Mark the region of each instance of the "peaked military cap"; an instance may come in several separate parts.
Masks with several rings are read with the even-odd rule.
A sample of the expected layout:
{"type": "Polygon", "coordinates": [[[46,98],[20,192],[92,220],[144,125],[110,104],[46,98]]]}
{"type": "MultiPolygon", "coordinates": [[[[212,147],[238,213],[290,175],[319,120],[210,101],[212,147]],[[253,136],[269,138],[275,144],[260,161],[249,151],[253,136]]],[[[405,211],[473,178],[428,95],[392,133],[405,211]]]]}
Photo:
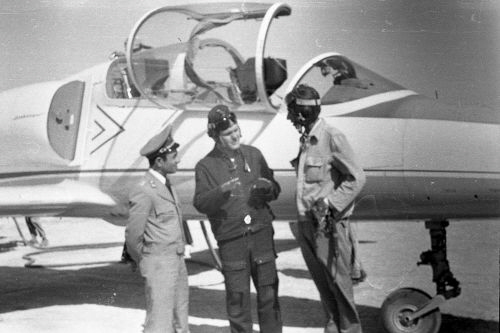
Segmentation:
{"type": "Polygon", "coordinates": [[[161,132],[157,134],[153,137],[144,145],[140,151],[141,155],[146,157],[154,155],[159,155],[175,151],[180,145],[174,141],[172,135],[172,125],[168,125],[168,126],[164,128],[161,132]]]}

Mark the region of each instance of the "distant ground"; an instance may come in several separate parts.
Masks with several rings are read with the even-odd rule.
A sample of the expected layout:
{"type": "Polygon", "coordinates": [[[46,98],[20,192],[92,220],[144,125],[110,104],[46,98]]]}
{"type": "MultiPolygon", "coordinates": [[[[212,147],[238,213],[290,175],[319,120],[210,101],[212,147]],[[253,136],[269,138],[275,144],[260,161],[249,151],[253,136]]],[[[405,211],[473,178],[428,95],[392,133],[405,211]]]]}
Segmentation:
{"type": "MultiPolygon", "coordinates": [[[[48,218],[42,221],[50,242],[49,251],[44,252],[22,245],[20,235],[11,219],[0,218],[0,332],[30,333],[35,332],[140,332],[144,316],[143,286],[139,275],[131,271],[129,266],[117,263],[121,254],[124,229],[94,219],[64,219],[48,218]],[[30,261],[21,258],[27,254],[35,268],[23,267],[30,261]]],[[[440,333],[491,333],[499,331],[499,267],[500,220],[453,223],[448,229],[448,254],[452,270],[462,287],[462,295],[446,303],[442,308],[443,318],[440,333]]],[[[430,248],[429,236],[422,223],[401,223],[367,222],[355,224],[360,240],[360,252],[369,275],[368,281],[355,288],[355,297],[365,333],[380,333],[379,312],[382,302],[391,291],[400,287],[413,286],[424,290],[431,295],[435,294],[430,268],[426,266],[416,267],[419,253],[430,248]]],[[[275,223],[282,312],[286,333],[305,332],[322,332],[322,311],[317,293],[287,223],[275,223]]],[[[190,221],[195,241],[193,258],[188,261],[190,289],[190,324],[192,333],[229,332],[225,313],[223,277],[213,266],[197,222],[190,221]]],[[[19,220],[21,231],[28,238],[28,232],[23,220],[19,220]]]]}

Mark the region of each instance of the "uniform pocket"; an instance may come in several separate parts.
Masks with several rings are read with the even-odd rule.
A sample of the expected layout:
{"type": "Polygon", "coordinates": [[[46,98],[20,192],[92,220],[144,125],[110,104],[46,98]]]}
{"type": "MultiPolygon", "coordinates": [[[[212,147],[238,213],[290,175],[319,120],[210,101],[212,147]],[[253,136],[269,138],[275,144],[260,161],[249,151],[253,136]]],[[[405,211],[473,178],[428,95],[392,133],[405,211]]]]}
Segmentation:
{"type": "Polygon", "coordinates": [[[162,204],[154,207],[155,217],[150,219],[150,223],[146,227],[148,232],[144,239],[148,242],[159,243],[165,245],[178,242],[182,239],[181,224],[180,218],[175,210],[175,206],[162,204]]]}
{"type": "Polygon", "coordinates": [[[306,158],[305,165],[305,180],[307,183],[320,182],[325,179],[327,175],[331,168],[329,161],[329,158],[311,156],[306,158]]]}
{"type": "Polygon", "coordinates": [[[157,217],[160,218],[162,217],[167,219],[174,216],[177,216],[177,212],[176,212],[174,207],[170,207],[165,205],[160,205],[162,206],[156,206],[155,208],[155,212],[157,217]]]}
{"type": "Polygon", "coordinates": [[[275,257],[274,253],[269,253],[255,258],[255,262],[257,266],[257,279],[256,284],[259,286],[263,286],[270,285],[274,284],[277,280],[277,271],[276,266],[275,257]]]}
{"type": "Polygon", "coordinates": [[[245,261],[235,261],[231,262],[223,262],[223,266],[222,268],[225,279],[226,289],[235,292],[242,292],[249,288],[249,277],[247,273],[245,261]]]}

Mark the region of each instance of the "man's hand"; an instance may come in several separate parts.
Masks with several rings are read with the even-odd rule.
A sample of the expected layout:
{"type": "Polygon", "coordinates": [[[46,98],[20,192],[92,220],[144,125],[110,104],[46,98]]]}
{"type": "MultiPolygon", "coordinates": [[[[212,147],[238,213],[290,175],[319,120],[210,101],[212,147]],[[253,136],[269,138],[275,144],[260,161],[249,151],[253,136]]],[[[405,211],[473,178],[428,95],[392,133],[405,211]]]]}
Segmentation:
{"type": "Polygon", "coordinates": [[[256,207],[260,206],[265,203],[275,199],[274,187],[271,181],[265,178],[260,177],[253,183],[250,189],[250,196],[249,205],[256,207]]]}
{"type": "Polygon", "coordinates": [[[192,246],[188,244],[187,243],[184,247],[184,256],[186,259],[190,259],[191,257],[192,246]]]}
{"type": "Polygon", "coordinates": [[[232,179],[227,182],[224,183],[220,186],[223,193],[224,192],[233,191],[241,186],[241,183],[238,177],[233,179],[232,179]]]}
{"type": "Polygon", "coordinates": [[[327,198],[326,197],[324,198],[318,199],[313,205],[311,210],[314,216],[319,223],[322,223],[329,211],[329,202],[327,198]]]}
{"type": "Polygon", "coordinates": [[[266,196],[270,194],[273,189],[273,186],[270,180],[266,179],[267,178],[260,177],[255,181],[251,187],[251,192],[256,194],[254,195],[265,196],[266,196]]]}
{"type": "Polygon", "coordinates": [[[137,263],[133,260],[131,261],[130,262],[130,267],[132,272],[136,272],[138,268],[138,267],[137,263]]]}

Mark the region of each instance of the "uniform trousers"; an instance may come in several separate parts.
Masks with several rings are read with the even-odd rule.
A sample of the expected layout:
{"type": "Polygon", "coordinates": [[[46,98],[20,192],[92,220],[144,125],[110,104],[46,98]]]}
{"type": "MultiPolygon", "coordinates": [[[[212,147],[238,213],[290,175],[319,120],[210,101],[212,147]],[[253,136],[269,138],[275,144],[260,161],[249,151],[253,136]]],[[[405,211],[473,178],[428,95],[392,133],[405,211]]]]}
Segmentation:
{"type": "Polygon", "coordinates": [[[325,333],[362,333],[359,316],[355,307],[351,277],[352,257],[352,245],[349,239],[349,220],[343,220],[337,223],[337,247],[335,243],[335,238],[329,233],[318,231],[317,224],[314,220],[306,220],[298,223],[298,239],[304,259],[317,288],[326,314],[325,333]]]}
{"type": "Polygon", "coordinates": [[[144,326],[144,333],[189,333],[188,316],[189,293],[187,271],[183,255],[179,255],[174,252],[169,254],[144,254],[140,262],[140,271],[145,280],[146,318],[144,326]]]}
{"type": "Polygon", "coordinates": [[[274,231],[270,226],[255,232],[250,231],[239,237],[218,242],[225,280],[226,294],[226,305],[231,333],[251,333],[253,325],[251,314],[250,279],[252,279],[257,292],[257,305],[258,319],[261,333],[282,333],[282,324],[278,293],[278,279],[275,260],[276,256],[273,239],[274,231]]]}

